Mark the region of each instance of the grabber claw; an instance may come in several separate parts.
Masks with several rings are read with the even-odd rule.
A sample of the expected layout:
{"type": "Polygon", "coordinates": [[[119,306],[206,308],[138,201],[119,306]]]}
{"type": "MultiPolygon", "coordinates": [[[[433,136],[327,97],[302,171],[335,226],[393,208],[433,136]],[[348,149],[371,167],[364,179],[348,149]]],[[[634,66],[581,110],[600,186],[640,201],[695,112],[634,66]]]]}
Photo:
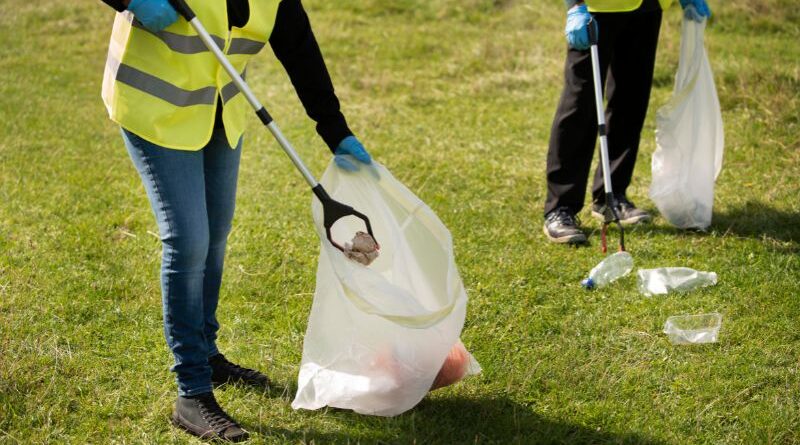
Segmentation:
{"type": "Polygon", "coordinates": [[[607,234],[609,225],[613,223],[617,225],[620,233],[619,244],[619,252],[625,252],[624,229],[619,219],[616,209],[616,203],[612,196],[607,196],[607,203],[609,199],[613,202],[611,205],[606,205],[603,211],[604,221],[601,230],[601,247],[602,253],[607,253],[607,234]]]}
{"type": "MultiPolygon", "coordinates": [[[[602,226],[601,233],[601,249],[602,253],[607,253],[607,233],[610,222],[604,222],[602,226]]],[[[620,230],[619,251],[622,252],[626,251],[624,239],[624,230],[621,223],[619,221],[615,221],[620,230]]]]}
{"type": "Polygon", "coordinates": [[[348,216],[354,216],[362,220],[365,224],[368,233],[373,240],[378,244],[374,236],[372,228],[368,217],[349,206],[341,203],[330,197],[321,184],[317,184],[312,190],[320,201],[323,208],[323,225],[326,230],[326,236],[333,246],[344,253],[344,247],[333,239],[331,231],[332,227],[338,220],[348,216]]]}

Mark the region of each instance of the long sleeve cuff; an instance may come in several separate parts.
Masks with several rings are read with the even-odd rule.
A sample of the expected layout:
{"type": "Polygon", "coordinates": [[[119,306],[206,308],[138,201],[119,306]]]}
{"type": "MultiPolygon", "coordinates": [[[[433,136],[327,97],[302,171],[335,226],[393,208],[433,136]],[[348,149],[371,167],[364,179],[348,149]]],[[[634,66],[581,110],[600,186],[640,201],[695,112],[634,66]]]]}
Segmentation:
{"type": "Polygon", "coordinates": [[[332,152],[336,149],[340,142],[347,137],[353,135],[352,131],[349,128],[343,116],[340,119],[332,120],[328,122],[318,122],[316,126],[316,130],[332,152]]]}

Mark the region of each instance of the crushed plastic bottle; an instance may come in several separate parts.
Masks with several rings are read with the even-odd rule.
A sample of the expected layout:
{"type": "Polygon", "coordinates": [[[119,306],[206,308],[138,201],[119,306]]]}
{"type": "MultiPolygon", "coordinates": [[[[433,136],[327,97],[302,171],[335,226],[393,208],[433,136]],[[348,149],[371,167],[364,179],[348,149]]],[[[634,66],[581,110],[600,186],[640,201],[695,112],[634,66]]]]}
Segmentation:
{"type": "Polygon", "coordinates": [[[630,273],[633,268],[633,257],[627,252],[618,252],[607,257],[591,270],[588,278],[581,282],[582,286],[588,289],[601,288],[614,281],[630,273]]]}
{"type": "Polygon", "coordinates": [[[637,273],[638,277],[638,288],[640,292],[646,296],[651,296],[657,294],[666,294],[670,292],[686,292],[701,287],[711,286],[717,284],[717,273],[711,272],[697,271],[693,269],[684,267],[665,267],[667,268],[647,269],[639,269],[637,273]]]}

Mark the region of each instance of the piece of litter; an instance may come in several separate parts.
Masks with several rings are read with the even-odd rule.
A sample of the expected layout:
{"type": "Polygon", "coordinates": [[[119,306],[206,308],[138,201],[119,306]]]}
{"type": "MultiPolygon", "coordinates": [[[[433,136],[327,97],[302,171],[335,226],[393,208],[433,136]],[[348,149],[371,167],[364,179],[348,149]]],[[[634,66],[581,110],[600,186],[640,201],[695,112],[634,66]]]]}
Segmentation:
{"type": "Polygon", "coordinates": [[[347,258],[355,261],[367,266],[373,262],[379,255],[379,246],[372,236],[367,233],[362,231],[358,231],[352,241],[345,243],[344,252],[347,258]]]}
{"type": "Polygon", "coordinates": [[[694,344],[713,343],[717,342],[719,330],[721,326],[722,314],[716,313],[711,313],[695,315],[686,315],[672,316],[667,319],[665,323],[663,332],[668,335],[670,341],[674,344],[694,344]]]}
{"type": "Polygon", "coordinates": [[[589,277],[581,282],[582,286],[587,289],[601,288],[614,281],[630,273],[633,267],[633,258],[629,253],[623,251],[608,256],[590,271],[589,277]]]}
{"type": "Polygon", "coordinates": [[[470,358],[469,354],[460,340],[453,347],[446,358],[431,387],[431,391],[440,388],[451,385],[463,379],[467,374],[469,370],[470,358]]]}
{"type": "Polygon", "coordinates": [[[687,292],[697,288],[710,286],[717,284],[717,273],[711,272],[697,271],[693,269],[684,267],[664,267],[666,268],[648,269],[640,269],[637,271],[638,281],[638,288],[641,293],[647,296],[658,294],[666,294],[673,291],[678,292],[687,292]]]}

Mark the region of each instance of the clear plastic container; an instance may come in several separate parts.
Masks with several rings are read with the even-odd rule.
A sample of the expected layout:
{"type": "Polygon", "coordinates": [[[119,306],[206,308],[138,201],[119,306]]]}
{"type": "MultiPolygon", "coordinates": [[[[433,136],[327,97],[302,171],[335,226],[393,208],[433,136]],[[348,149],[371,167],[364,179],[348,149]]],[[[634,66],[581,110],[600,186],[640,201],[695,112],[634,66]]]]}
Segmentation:
{"type": "Polygon", "coordinates": [[[637,271],[638,279],[638,288],[641,293],[647,296],[658,294],[666,294],[672,291],[679,292],[686,292],[701,287],[711,286],[717,284],[717,274],[713,272],[709,272],[697,271],[693,269],[684,267],[665,267],[667,268],[647,269],[640,269],[637,271]]]}
{"type": "Polygon", "coordinates": [[[633,257],[627,252],[618,252],[607,257],[591,270],[588,278],[583,280],[581,284],[587,289],[601,288],[618,279],[629,274],[633,268],[633,257]]]}
{"type": "Polygon", "coordinates": [[[663,332],[668,335],[670,341],[674,344],[694,344],[713,343],[717,342],[722,320],[722,314],[716,313],[711,313],[695,315],[684,315],[672,316],[667,319],[665,323],[663,332]]]}

